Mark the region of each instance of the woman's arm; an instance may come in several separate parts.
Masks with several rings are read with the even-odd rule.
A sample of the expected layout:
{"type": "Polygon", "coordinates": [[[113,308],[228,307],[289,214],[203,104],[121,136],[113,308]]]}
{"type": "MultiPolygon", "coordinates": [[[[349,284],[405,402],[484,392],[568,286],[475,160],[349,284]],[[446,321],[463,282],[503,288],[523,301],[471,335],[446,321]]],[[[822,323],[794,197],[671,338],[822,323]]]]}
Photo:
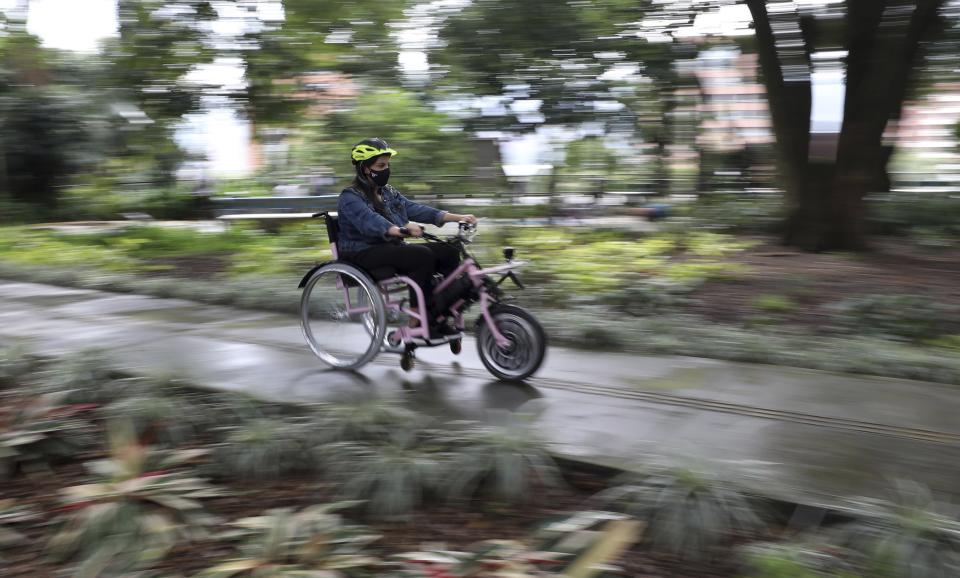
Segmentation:
{"type": "Polygon", "coordinates": [[[447,212],[443,216],[442,221],[443,223],[452,222],[466,222],[472,225],[477,223],[477,218],[472,214],[459,214],[447,212]]]}

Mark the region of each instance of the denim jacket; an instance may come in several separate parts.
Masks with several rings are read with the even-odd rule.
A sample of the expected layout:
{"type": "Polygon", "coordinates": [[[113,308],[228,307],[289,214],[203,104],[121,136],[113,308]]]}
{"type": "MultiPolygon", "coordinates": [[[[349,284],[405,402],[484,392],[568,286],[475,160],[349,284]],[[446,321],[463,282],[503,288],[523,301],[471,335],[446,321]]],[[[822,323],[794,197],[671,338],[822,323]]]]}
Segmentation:
{"type": "Polygon", "coordinates": [[[442,226],[445,212],[431,207],[413,202],[406,198],[394,187],[387,185],[381,189],[389,220],[378,214],[362,192],[352,187],[348,187],[341,192],[338,202],[338,220],[339,224],[338,253],[357,252],[373,246],[396,241],[386,236],[388,229],[394,225],[401,227],[412,221],[442,226]]]}

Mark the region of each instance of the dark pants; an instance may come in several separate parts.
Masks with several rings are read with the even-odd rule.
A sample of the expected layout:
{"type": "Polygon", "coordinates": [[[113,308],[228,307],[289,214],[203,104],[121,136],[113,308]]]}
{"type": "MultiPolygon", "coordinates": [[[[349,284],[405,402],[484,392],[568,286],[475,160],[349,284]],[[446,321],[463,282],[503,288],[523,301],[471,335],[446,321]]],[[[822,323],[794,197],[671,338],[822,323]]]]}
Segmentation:
{"type": "MultiPolygon", "coordinates": [[[[400,244],[388,244],[378,245],[358,252],[343,254],[344,259],[355,264],[368,271],[384,267],[392,267],[401,275],[408,276],[420,286],[427,299],[427,306],[431,306],[432,282],[433,274],[438,273],[447,276],[459,266],[459,252],[447,244],[434,242],[434,243],[400,244]]],[[[410,302],[413,307],[418,303],[414,291],[410,289],[410,302]]]]}

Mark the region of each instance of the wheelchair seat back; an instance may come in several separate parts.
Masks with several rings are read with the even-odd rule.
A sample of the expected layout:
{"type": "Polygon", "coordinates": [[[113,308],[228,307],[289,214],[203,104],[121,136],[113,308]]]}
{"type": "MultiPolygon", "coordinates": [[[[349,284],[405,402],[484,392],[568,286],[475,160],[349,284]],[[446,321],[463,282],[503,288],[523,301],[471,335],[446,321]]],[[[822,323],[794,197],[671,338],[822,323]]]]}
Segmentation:
{"type": "MultiPolygon", "coordinates": [[[[337,212],[325,212],[323,215],[326,227],[328,239],[331,245],[331,250],[335,259],[340,259],[336,245],[338,241],[340,231],[337,212]]],[[[397,276],[397,270],[391,266],[384,266],[369,270],[364,268],[348,259],[343,259],[357,267],[369,275],[375,281],[380,281],[397,276]]]]}

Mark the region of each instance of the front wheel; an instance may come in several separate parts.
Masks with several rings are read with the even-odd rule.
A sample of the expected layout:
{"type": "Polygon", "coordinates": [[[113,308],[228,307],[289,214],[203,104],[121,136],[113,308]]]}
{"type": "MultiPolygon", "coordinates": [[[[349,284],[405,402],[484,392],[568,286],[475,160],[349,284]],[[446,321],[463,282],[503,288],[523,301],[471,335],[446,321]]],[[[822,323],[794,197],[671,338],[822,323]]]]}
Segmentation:
{"type": "Polygon", "coordinates": [[[545,356],[547,343],[545,331],[533,315],[519,307],[511,305],[498,305],[490,309],[490,314],[498,330],[509,342],[506,347],[499,346],[484,317],[481,316],[477,332],[477,345],[480,358],[486,368],[498,379],[509,381],[521,381],[527,379],[538,370],[545,356]]]}

